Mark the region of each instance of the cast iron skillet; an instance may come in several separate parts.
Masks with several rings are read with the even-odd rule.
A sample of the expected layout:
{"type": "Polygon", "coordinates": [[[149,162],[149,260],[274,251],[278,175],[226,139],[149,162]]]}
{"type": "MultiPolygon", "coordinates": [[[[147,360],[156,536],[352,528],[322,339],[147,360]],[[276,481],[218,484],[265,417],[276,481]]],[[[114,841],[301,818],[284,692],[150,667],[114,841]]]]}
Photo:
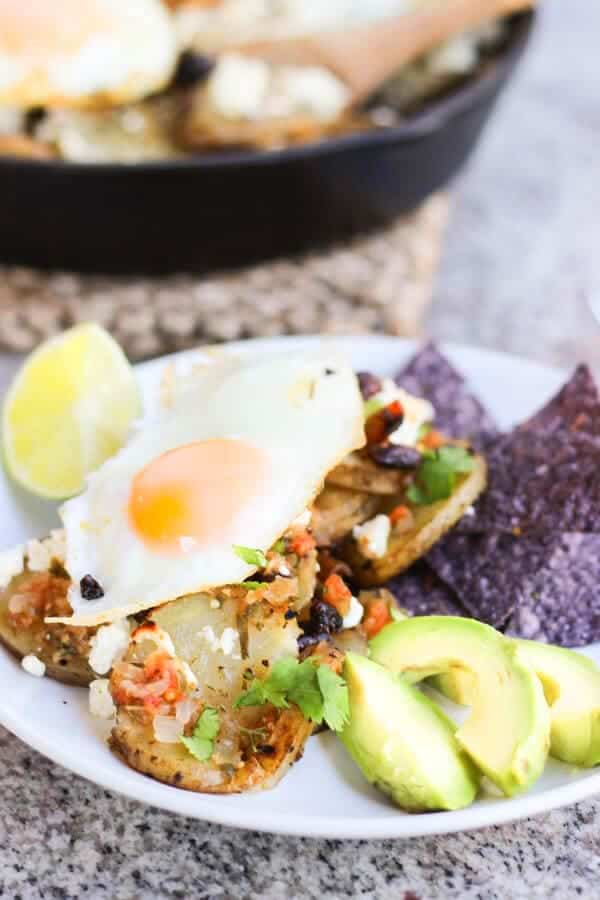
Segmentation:
{"type": "Polygon", "coordinates": [[[0,261],[35,266],[104,272],[161,272],[230,266],[322,245],[382,225],[418,204],[455,174],[473,148],[497,98],[525,49],[533,19],[532,13],[516,18],[505,50],[489,69],[399,126],[275,152],[243,152],[137,164],[88,165],[0,158],[0,261]]]}

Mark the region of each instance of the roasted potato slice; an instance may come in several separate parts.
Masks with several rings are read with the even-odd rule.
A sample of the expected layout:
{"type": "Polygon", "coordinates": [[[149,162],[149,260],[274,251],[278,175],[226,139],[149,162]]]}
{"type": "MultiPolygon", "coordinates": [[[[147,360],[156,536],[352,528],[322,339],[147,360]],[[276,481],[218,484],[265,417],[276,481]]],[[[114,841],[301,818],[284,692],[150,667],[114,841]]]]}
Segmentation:
{"type": "Polygon", "coordinates": [[[59,624],[45,624],[44,616],[55,614],[62,615],[68,606],[67,595],[69,579],[49,572],[35,573],[25,572],[13,579],[0,595],[0,640],[18,659],[33,653],[45,664],[47,676],[64,683],[82,686],[88,685],[95,677],[86,658],[90,648],[89,641],[96,629],[70,627],[59,624]]]}
{"type": "Polygon", "coordinates": [[[379,466],[363,453],[356,452],[349,455],[334,469],[328,475],[326,481],[328,485],[339,487],[370,494],[387,496],[399,494],[407,482],[407,473],[400,470],[379,466]]]}
{"type": "Polygon", "coordinates": [[[354,526],[367,520],[377,511],[379,504],[379,498],[375,495],[329,485],[325,487],[314,503],[311,523],[312,531],[318,546],[327,546],[340,540],[350,533],[354,526]]]}
{"type": "Polygon", "coordinates": [[[384,584],[391,578],[410,567],[415,561],[425,555],[432,546],[448,531],[456,524],[485,488],[487,477],[487,466],[482,456],[475,456],[473,470],[461,479],[452,496],[446,500],[427,506],[413,508],[414,526],[408,531],[391,534],[386,554],[382,557],[368,560],[360,551],[356,542],[350,539],[346,542],[341,551],[341,555],[351,567],[359,584],[366,587],[384,584]]]}
{"type": "MultiPolygon", "coordinates": [[[[196,792],[226,794],[254,790],[268,789],[276,785],[302,753],[305,744],[313,729],[312,723],[308,722],[296,708],[278,710],[265,733],[265,741],[237,766],[217,765],[212,761],[202,763],[189,754],[183,744],[159,743],[155,737],[150,717],[138,709],[119,709],[117,724],[113,729],[109,741],[110,748],[132,768],[165,783],[196,792]]],[[[260,730],[262,722],[259,718],[255,724],[247,727],[260,730]]]]}
{"type": "MultiPolygon", "coordinates": [[[[179,740],[168,742],[157,738],[155,713],[141,703],[136,705],[124,697],[124,680],[131,684],[132,670],[143,665],[144,642],[132,643],[123,661],[116,666],[111,676],[111,690],[117,705],[117,719],[109,741],[110,748],[134,769],[164,782],[195,791],[213,793],[232,793],[270,788],[277,782],[300,755],[313,727],[296,708],[278,709],[270,705],[235,709],[235,701],[252,675],[263,679],[276,659],[297,655],[300,630],[296,618],[286,616],[287,606],[275,607],[263,600],[256,601],[241,586],[184,598],[164,606],[152,615],[152,619],[173,643],[177,660],[191,669],[198,685],[186,697],[194,708],[193,717],[206,705],[219,709],[220,729],[210,761],[201,762],[191,755],[179,740]]],[[[167,706],[166,715],[172,718],[173,713],[167,706]]]]}

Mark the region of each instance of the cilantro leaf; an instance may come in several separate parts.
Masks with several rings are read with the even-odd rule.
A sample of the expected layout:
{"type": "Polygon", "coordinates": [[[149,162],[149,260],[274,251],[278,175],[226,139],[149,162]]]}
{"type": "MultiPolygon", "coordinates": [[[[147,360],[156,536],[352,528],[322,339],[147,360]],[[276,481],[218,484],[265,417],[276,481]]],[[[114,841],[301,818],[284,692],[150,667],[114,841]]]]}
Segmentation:
{"type": "Polygon", "coordinates": [[[473,467],[473,459],[470,453],[462,447],[447,445],[440,448],[433,453],[425,455],[416,473],[416,480],[407,491],[407,498],[412,502],[418,505],[427,505],[450,497],[456,485],[457,476],[471,471],[473,467]]]}
{"type": "Polygon", "coordinates": [[[282,538],[275,542],[272,548],[273,551],[279,554],[284,554],[286,551],[286,539],[282,538]]]}
{"type": "Polygon", "coordinates": [[[373,415],[385,406],[384,402],[375,395],[364,402],[363,408],[364,418],[366,421],[372,415],[373,415]]]}
{"type": "Polygon", "coordinates": [[[349,719],[349,700],[348,689],[343,679],[324,664],[317,668],[318,683],[323,700],[323,717],[332,731],[341,731],[349,719]]]}
{"type": "Polygon", "coordinates": [[[265,587],[265,582],[251,581],[240,582],[240,586],[249,590],[257,590],[265,587]]]}
{"type": "Polygon", "coordinates": [[[296,666],[294,681],[288,693],[289,699],[299,707],[305,718],[318,724],[323,721],[323,697],[320,689],[316,665],[308,659],[296,666]]]}
{"type": "Polygon", "coordinates": [[[254,679],[249,688],[238,696],[234,704],[234,708],[243,708],[249,706],[257,706],[262,705],[266,702],[264,688],[264,682],[254,679]]]}
{"type": "Polygon", "coordinates": [[[206,707],[198,719],[191,737],[183,736],[179,739],[185,745],[189,753],[198,760],[202,762],[206,761],[211,758],[214,751],[214,743],[220,727],[219,714],[215,708],[210,707],[206,707]]]}
{"type": "Polygon", "coordinates": [[[310,658],[301,663],[293,658],[284,658],[275,663],[269,676],[262,681],[254,680],[249,689],[239,696],[235,703],[235,708],[260,705],[268,702],[279,708],[284,708],[293,702],[308,720],[320,724],[325,720],[332,730],[341,730],[348,719],[349,712],[347,688],[343,679],[326,666],[317,664],[310,658]]]}
{"type": "Polygon", "coordinates": [[[259,549],[250,548],[239,545],[233,545],[233,550],[237,556],[249,565],[253,565],[263,569],[267,564],[267,560],[264,553],[259,549]]]}

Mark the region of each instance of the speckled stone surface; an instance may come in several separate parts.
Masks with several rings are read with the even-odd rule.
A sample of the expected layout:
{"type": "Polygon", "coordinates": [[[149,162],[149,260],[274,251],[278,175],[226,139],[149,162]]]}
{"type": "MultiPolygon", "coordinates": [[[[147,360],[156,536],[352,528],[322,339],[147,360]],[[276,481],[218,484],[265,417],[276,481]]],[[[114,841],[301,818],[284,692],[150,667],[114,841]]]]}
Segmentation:
{"type": "MultiPolygon", "coordinates": [[[[600,897],[600,802],[593,800],[522,823],[449,837],[372,843],[301,840],[240,832],[154,811],[100,789],[51,764],[0,728],[0,896],[14,900],[93,898],[112,900],[144,900],[148,898],[219,898],[223,900],[362,897],[395,900],[516,900],[590,898],[600,897]]],[[[600,364],[600,332],[589,306],[600,299],[600,157],[597,140],[600,127],[598,35],[600,31],[600,5],[589,0],[548,0],[532,51],[460,184],[429,329],[438,337],[509,349],[536,358],[569,364],[582,355],[600,364]]],[[[0,361],[0,378],[3,384],[13,362],[0,361]]]]}

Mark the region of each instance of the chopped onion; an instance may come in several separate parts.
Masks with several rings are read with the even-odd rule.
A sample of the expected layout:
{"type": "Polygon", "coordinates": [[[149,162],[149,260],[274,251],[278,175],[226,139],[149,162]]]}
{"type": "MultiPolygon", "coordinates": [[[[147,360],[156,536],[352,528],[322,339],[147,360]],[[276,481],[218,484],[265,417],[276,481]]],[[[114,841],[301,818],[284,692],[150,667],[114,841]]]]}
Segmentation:
{"type": "Polygon", "coordinates": [[[176,719],[184,725],[190,720],[194,712],[196,704],[192,699],[188,697],[180,701],[175,705],[176,719]]]}
{"type": "Polygon", "coordinates": [[[183,733],[183,722],[173,718],[165,716],[156,716],[153,721],[153,729],[156,740],[162,743],[178,743],[183,733]]]}

